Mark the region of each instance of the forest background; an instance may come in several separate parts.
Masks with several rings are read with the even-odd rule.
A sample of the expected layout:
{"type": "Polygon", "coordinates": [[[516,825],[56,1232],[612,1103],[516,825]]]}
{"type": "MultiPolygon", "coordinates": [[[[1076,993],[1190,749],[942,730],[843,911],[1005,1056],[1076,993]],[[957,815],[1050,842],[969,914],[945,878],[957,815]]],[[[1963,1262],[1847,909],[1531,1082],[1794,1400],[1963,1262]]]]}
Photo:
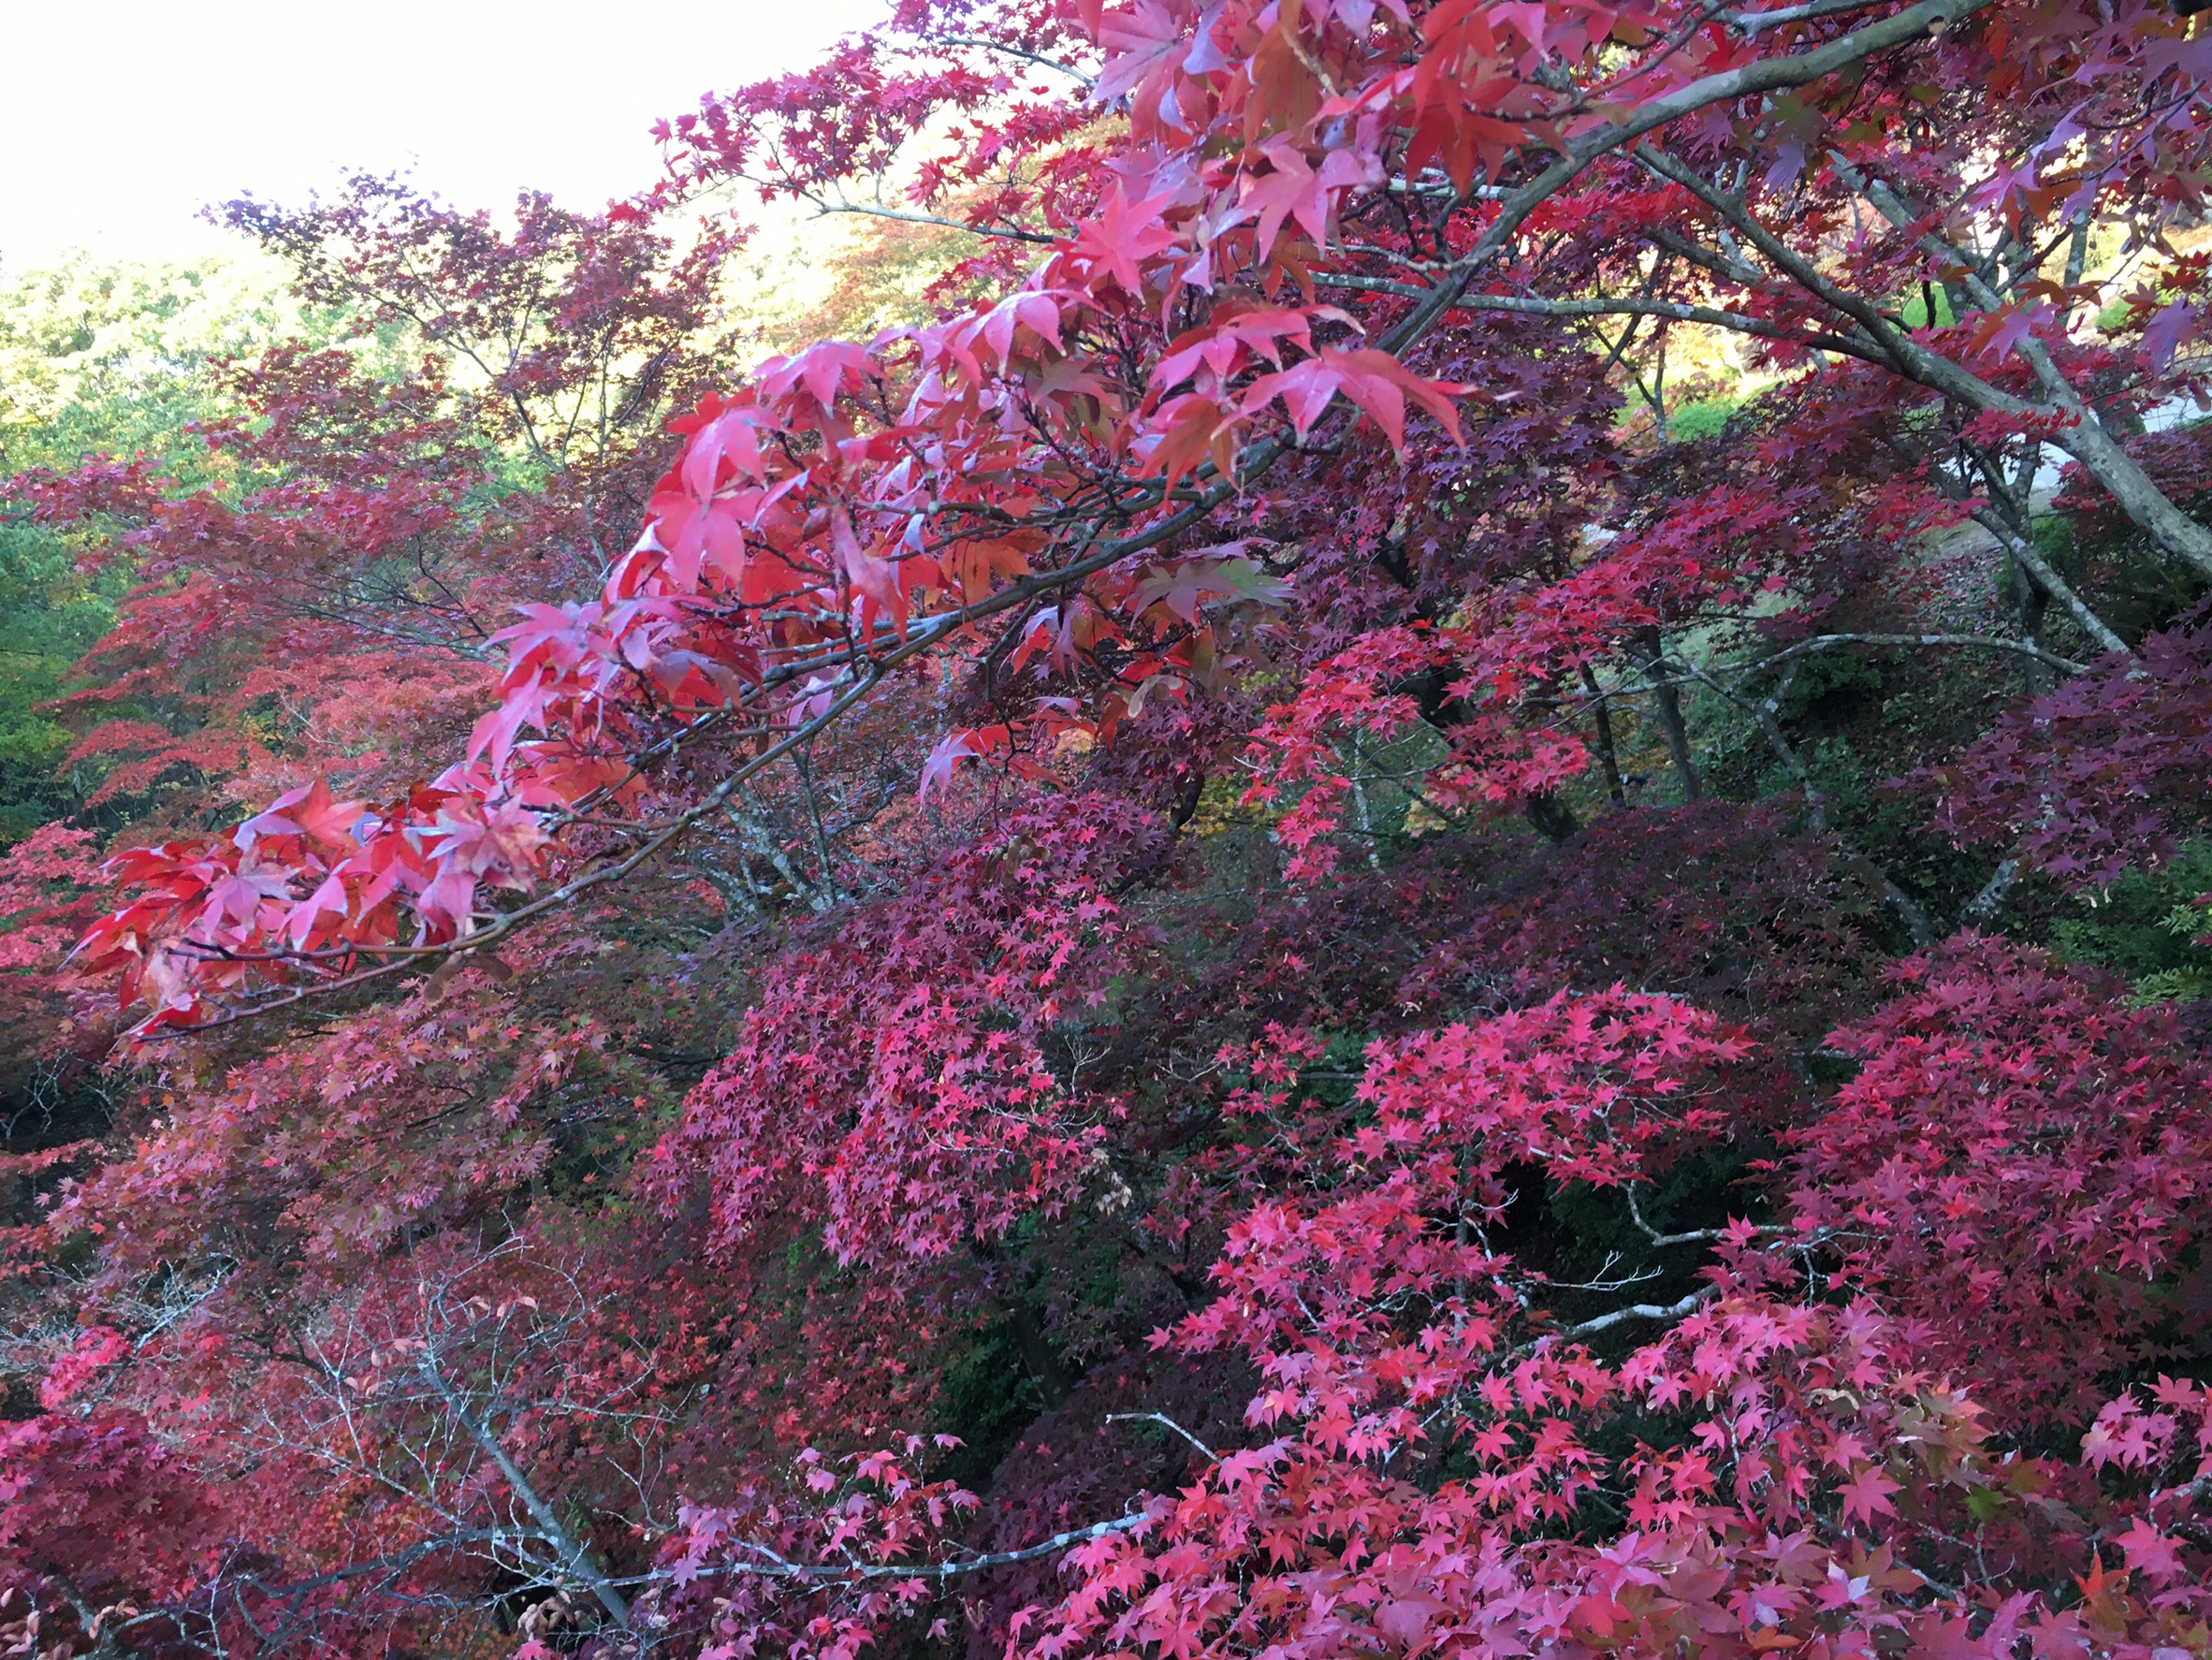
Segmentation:
{"type": "Polygon", "coordinates": [[[2206,34],[2165,5],[1829,0],[1792,7],[911,0],[808,69],[670,109],[633,198],[461,210],[387,172],[213,207],[227,250],[167,263],[80,256],[0,276],[0,1104],[6,1129],[0,1622],[20,1653],[1340,1654],[2212,1655],[2212,696],[2206,34]]]}

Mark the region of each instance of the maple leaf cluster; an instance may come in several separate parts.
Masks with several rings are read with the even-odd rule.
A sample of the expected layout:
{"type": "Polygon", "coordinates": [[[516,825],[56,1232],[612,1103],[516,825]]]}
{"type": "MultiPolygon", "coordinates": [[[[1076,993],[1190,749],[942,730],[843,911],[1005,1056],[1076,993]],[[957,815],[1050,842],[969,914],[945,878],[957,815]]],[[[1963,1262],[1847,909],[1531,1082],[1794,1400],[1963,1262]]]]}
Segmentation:
{"type": "Polygon", "coordinates": [[[45,826],[0,862],[0,1022],[37,1061],[10,1095],[0,1465],[0,1623],[18,1653],[771,1655],[1215,1656],[2204,1656],[2212,1618],[2212,1077],[2192,1013],[2049,954],[2045,924],[2205,832],[2211,737],[2194,406],[2212,36],[2148,0],[1852,0],[1745,8],[1652,0],[907,0],[810,72],[720,94],[662,127],[666,177],[596,216],[523,197],[510,227],[365,176],[310,209],[227,208],[353,335],[225,364],[201,478],[108,456],[10,480],[7,502],[137,581],[55,713],[78,730],[87,822],[45,826]],[[733,187],[955,241],[908,322],[745,359],[721,313],[733,187]],[[1741,396],[1701,430],[1704,380],[1724,360],[1741,396]],[[2052,514],[2123,558],[2059,551],[2052,514]]]}

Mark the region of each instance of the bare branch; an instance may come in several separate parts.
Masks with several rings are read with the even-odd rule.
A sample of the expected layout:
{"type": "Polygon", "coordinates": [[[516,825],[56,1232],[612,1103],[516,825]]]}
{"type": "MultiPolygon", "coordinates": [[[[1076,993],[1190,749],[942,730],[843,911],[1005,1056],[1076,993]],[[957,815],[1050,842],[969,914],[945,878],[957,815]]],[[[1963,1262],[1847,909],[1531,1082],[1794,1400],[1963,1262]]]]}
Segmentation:
{"type": "MultiPolygon", "coordinates": [[[[2020,535],[1994,509],[1984,507],[1972,510],[1972,518],[1996,538],[2016,562],[2026,569],[2045,592],[2061,603],[2088,634],[2107,652],[2134,655],[2123,638],[2115,632],[2058,573],[2026,537],[2020,535]]],[[[2060,667],[2064,664],[2039,650],[2036,654],[2060,667]]],[[[2083,672],[2078,666],[2069,672],[2083,672]]]]}
{"type": "Polygon", "coordinates": [[[1150,1421],[1164,1427],[1187,1443],[1207,1460],[1217,1462],[1219,1456],[1187,1430],[1165,1414],[1155,1411],[1151,1412],[1108,1414],[1106,1422],[1135,1421],[1150,1421]]]}
{"type": "Polygon", "coordinates": [[[1720,14],[1723,21],[1735,32],[1751,37],[1763,31],[1794,22],[1812,21],[1874,8],[1885,0],[1811,0],[1811,3],[1786,7],[1768,11],[1725,11],[1720,14]]]}
{"type": "MultiPolygon", "coordinates": [[[[2212,576],[2212,532],[2176,506],[2103,430],[2103,424],[2059,369],[2043,342],[2030,334],[2022,334],[2013,348],[2032,371],[2051,407],[2072,418],[2072,424],[2049,440],[2083,464],[2135,523],[2168,551],[2206,576],[2212,576]]],[[[1916,223],[1916,215],[1885,185],[1862,174],[1840,154],[1829,155],[1839,179],[1867,200],[1893,226],[1904,230],[1916,223]]],[[[1929,255],[1957,268],[1958,279],[1976,304],[1994,313],[2005,303],[1982,277],[1975,260],[1930,231],[1918,238],[1917,245],[1929,255]]],[[[1934,354],[1914,347],[1917,356],[1944,366],[1961,386],[1969,382],[1979,395],[1978,407],[1998,408],[2014,401],[1934,354]]]]}
{"type": "Polygon", "coordinates": [[[1716,1229],[1696,1230],[1664,1235],[1647,1221],[1641,1212],[1636,1186],[1630,1183],[1624,1189],[1628,1208],[1633,1224],[1657,1247],[1666,1247],[1683,1244],[1709,1243],[1722,1238],[1724,1230],[1716,1229]]]}
{"type": "Polygon", "coordinates": [[[505,1481],[563,1559],[566,1568],[588,1585],[619,1628],[628,1629],[631,1618],[629,1605],[592,1560],[585,1545],[567,1531],[545,1498],[537,1493],[499,1440],[445,1380],[432,1354],[426,1351],[419,1370],[443,1401],[458,1424],[497,1466],[505,1481]]]}
{"type": "Polygon", "coordinates": [[[1957,648],[2003,651],[2026,655],[2072,676],[2086,673],[2089,665],[2055,654],[2033,642],[1996,636],[1943,633],[1834,633],[1812,636],[1754,662],[1732,665],[1728,672],[1746,676],[1766,671],[1808,653],[1850,644],[1887,647],[1957,648]]]}
{"type": "Polygon", "coordinates": [[[1062,61],[1003,42],[984,38],[954,36],[933,37],[924,43],[932,46],[980,49],[1017,59],[1067,76],[1087,90],[1095,86],[1096,79],[1062,61]]]}
{"type": "Polygon", "coordinates": [[[1142,1526],[1151,1519],[1147,1512],[1137,1512],[1084,1528],[1067,1531],[1023,1549],[982,1554],[949,1563],[840,1564],[793,1563],[766,1546],[744,1541],[739,1548],[754,1551],[766,1560],[750,1564],[733,1564],[701,1573],[809,1580],[823,1583],[854,1582],[880,1580],[948,1580],[1040,1559],[1077,1545],[1142,1526]]]}
{"type": "Polygon", "coordinates": [[[821,214],[848,213],[909,224],[953,229],[988,239],[1011,240],[1048,246],[1059,240],[1051,234],[1011,227],[979,225],[940,215],[914,212],[893,209],[879,204],[854,202],[841,198],[834,202],[817,202],[821,214]]]}
{"type": "Polygon", "coordinates": [[[2020,868],[2018,859],[2009,856],[2001,860],[1988,881],[1964,907],[1960,915],[1960,924],[1986,922],[1994,917],[2016,883],[2020,868]]]}
{"type": "Polygon", "coordinates": [[[1546,1334],[1552,1339],[1577,1339],[1636,1321],[1659,1321],[1684,1318],[1719,1295],[1719,1287],[1709,1285],[1671,1304],[1662,1305],[1641,1303],[1627,1306],[1564,1327],[1546,1334]]]}

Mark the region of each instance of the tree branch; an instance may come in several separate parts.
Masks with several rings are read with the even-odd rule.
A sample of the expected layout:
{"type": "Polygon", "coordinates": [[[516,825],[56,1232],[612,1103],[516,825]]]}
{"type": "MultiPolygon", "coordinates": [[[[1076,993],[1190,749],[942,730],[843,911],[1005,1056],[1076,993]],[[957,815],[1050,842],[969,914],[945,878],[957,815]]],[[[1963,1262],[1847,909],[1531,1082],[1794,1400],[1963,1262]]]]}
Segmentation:
{"type": "Polygon", "coordinates": [[[1590,1335],[1634,1321],[1683,1319],[1720,1294],[1719,1287],[1709,1285],[1668,1305],[1640,1303],[1627,1306],[1561,1328],[1546,1334],[1549,1338],[1572,1340],[1590,1335]]]}
{"type": "Polygon", "coordinates": [[[590,1557],[584,1544],[570,1534],[543,1496],[538,1493],[495,1435],[449,1385],[430,1353],[426,1352],[419,1369],[459,1426],[500,1470],[502,1478],[563,1559],[565,1567],[587,1585],[620,1628],[628,1630],[631,1621],[630,1606],[590,1557]]]}
{"type": "MultiPolygon", "coordinates": [[[[735,785],[819,735],[877,684],[888,670],[918,655],[958,629],[1083,578],[1190,530],[1298,446],[1279,436],[1253,444],[1229,479],[1208,461],[1191,475],[1203,485],[1175,512],[1145,531],[1111,541],[1057,571],[1042,573],[910,631],[895,648],[878,656],[875,640],[859,641],[774,670],[759,683],[763,691],[821,668],[866,666],[866,671],[820,716],[737,769],[703,801],[651,834],[629,854],[511,911],[502,912],[481,930],[429,946],[351,946],[327,952],[273,954],[277,961],[381,959],[373,968],[293,987],[248,1007],[229,1009],[211,1020],[141,1034],[140,1041],[205,1031],[395,974],[415,960],[484,948],[587,890],[624,879],[667,850],[691,827],[720,809],[735,785]]],[[[1397,356],[1426,336],[1451,310],[1476,274],[1505,248],[1535,211],[1600,158],[1708,106],[1801,86],[1985,9],[1996,0],[1918,0],[1917,4],[1812,50],[1707,75],[1648,102],[1624,118],[1569,139],[1560,159],[1501,201],[1499,211],[1474,244],[1454,261],[1448,275],[1375,343],[1397,356]]],[[[1117,498],[1096,510],[1092,532],[1111,515],[1138,509],[1117,498]]],[[[1017,240],[1045,240],[1024,231],[1017,240]]]]}
{"type": "Polygon", "coordinates": [[[1106,1419],[1107,1422],[1136,1421],[1150,1421],[1162,1426],[1185,1441],[1210,1462],[1218,1462],[1219,1455],[1177,1422],[1161,1412],[1150,1412],[1108,1414],[1106,1419]]]}
{"type": "Polygon", "coordinates": [[[945,216],[912,212],[870,203],[857,203],[840,199],[833,203],[817,201],[821,214],[848,213],[872,217],[901,223],[953,229],[989,239],[1011,240],[1049,246],[1059,239],[1048,233],[1034,232],[1013,227],[981,226],[945,216]]]}
{"type": "Polygon", "coordinates": [[[792,1562],[766,1546],[748,1541],[739,1545],[766,1558],[764,1563],[729,1565],[704,1572],[826,1582],[861,1581],[887,1579],[950,1580],[998,1567],[1034,1561],[1077,1545],[1142,1526],[1151,1520],[1146,1512],[1137,1512],[1084,1528],[1060,1533],[1029,1547],[983,1554],[955,1562],[930,1564],[810,1564],[792,1562]]]}
{"type": "Polygon", "coordinates": [[[1811,637],[1754,662],[1733,665],[1728,672],[1742,675],[1763,672],[1811,652],[1851,643],[1885,647],[1963,648],[2005,651],[2028,656],[2072,676],[2086,673],[2089,665],[2056,654],[2032,642],[1993,636],[1950,633],[1836,633],[1811,637]]]}
{"type": "MultiPolygon", "coordinates": [[[[2053,360],[2045,344],[2031,334],[2023,334],[2013,348],[2030,367],[2053,408],[2072,417],[2073,424],[2049,441],[2083,463],[2134,522],[2165,549],[2208,577],[2212,577],[2212,531],[2196,522],[2173,502],[2111,437],[2053,360]]],[[[1840,155],[1831,153],[1830,162],[1840,179],[1898,229],[1910,229],[1917,217],[1887,186],[1864,175],[1840,155]]],[[[1931,256],[1957,268],[1960,281],[1977,305],[1994,313],[2005,303],[1983,277],[1973,259],[1931,231],[1919,236],[1916,245],[1931,256]]],[[[1986,396],[2001,396],[1975,377],[1966,376],[1986,396]]]]}

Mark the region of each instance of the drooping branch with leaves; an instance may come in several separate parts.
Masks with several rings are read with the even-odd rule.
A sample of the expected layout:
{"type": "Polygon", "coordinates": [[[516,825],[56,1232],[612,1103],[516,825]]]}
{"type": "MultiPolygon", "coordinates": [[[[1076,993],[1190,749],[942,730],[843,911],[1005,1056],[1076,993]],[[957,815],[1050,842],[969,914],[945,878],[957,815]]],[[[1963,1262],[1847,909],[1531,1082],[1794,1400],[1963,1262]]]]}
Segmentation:
{"type": "MultiPolygon", "coordinates": [[[[2025,0],[1612,7],[1578,0],[908,0],[814,71],[719,95],[663,127],[667,177],[597,218],[525,197],[512,232],[369,178],[311,211],[229,210],[355,336],[234,363],[212,485],[125,459],[19,477],[9,500],[138,577],[65,709],[137,817],[109,849],[118,895],[40,995],[122,997],[121,1101],[91,1135],[17,1150],[20,1413],[0,1440],[0,1561],[29,1652],[470,1653],[1105,1655],[2200,1653],[2212,1537],[2205,1216],[2212,1083],[2190,1013],[2050,954],[2070,895],[2194,866],[2212,739],[2197,343],[2210,44],[2162,6],[2025,0]],[[742,361],[715,290],[748,193],[901,236],[965,238],[921,290],[929,318],[742,361]],[[1701,430],[1715,361],[1739,395],[1701,430]]],[[[2203,897],[2174,892],[2160,949],[2203,950],[2203,897]]],[[[13,857],[47,926],[54,837],[13,857]]]]}

